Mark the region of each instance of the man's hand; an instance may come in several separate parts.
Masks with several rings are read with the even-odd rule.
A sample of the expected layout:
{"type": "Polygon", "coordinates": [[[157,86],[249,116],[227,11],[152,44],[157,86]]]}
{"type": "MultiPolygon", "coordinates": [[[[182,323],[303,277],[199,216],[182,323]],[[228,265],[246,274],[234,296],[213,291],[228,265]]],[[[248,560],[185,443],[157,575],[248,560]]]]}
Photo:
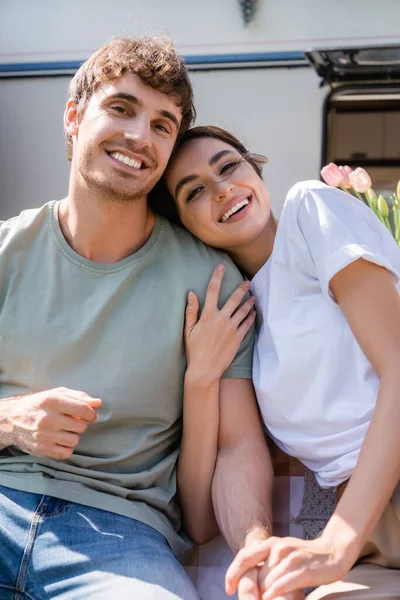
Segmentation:
{"type": "Polygon", "coordinates": [[[229,594],[233,594],[238,587],[243,576],[257,565],[259,569],[258,577],[260,597],[254,596],[258,600],[275,600],[292,597],[290,594],[295,593],[306,587],[317,586],[333,582],[345,575],[352,565],[351,561],[347,565],[346,557],[338,549],[331,545],[322,536],[315,540],[307,541],[295,538],[280,538],[272,537],[265,541],[242,549],[235,558],[228,570],[226,577],[226,587],[229,594]]]}
{"type": "Polygon", "coordinates": [[[87,429],[88,424],[97,420],[97,413],[95,409],[99,407],[102,401],[98,398],[93,398],[83,392],[62,387],[28,395],[4,400],[4,408],[6,412],[6,429],[7,445],[14,445],[20,448],[23,452],[40,457],[48,457],[56,459],[66,459],[71,456],[80,439],[80,435],[87,429]]]}
{"type": "MultiPolygon", "coordinates": [[[[265,580],[269,572],[269,567],[262,561],[255,566],[246,571],[240,578],[237,585],[238,596],[239,600],[264,600],[264,593],[268,590],[265,586],[265,580]]],[[[268,540],[268,533],[263,527],[256,527],[247,535],[244,547],[235,559],[234,563],[241,553],[245,556],[257,552],[257,548],[268,540]]],[[[299,590],[275,596],[275,600],[304,600],[304,595],[302,591],[299,590]]],[[[227,591],[233,594],[230,582],[230,577],[231,566],[227,574],[227,591]]]]}

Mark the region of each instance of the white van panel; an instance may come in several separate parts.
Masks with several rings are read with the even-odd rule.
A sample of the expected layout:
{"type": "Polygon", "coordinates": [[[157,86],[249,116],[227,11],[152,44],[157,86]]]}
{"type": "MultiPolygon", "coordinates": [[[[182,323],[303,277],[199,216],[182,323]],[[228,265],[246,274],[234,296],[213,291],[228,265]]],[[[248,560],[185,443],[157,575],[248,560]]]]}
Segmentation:
{"type": "MultiPolygon", "coordinates": [[[[295,69],[244,69],[228,71],[198,71],[191,74],[198,111],[198,124],[215,124],[229,129],[246,142],[251,150],[267,155],[270,163],[265,168],[265,178],[271,193],[273,209],[279,214],[287,189],[299,179],[319,178],[322,99],[327,92],[318,88],[317,79],[311,68],[295,69]]],[[[15,215],[25,208],[38,206],[52,199],[65,197],[68,190],[69,165],[65,152],[63,128],[63,114],[69,77],[44,77],[0,79],[0,186],[0,219],[5,219],[15,215]]]]}

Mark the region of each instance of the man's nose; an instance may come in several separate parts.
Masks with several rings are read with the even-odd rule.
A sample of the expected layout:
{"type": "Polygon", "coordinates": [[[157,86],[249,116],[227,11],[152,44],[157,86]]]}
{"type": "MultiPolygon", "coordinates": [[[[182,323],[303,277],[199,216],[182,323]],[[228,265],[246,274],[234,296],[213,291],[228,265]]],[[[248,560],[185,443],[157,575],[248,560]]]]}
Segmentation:
{"type": "Polygon", "coordinates": [[[131,140],[137,144],[141,147],[150,147],[151,143],[151,128],[149,120],[146,116],[142,115],[144,116],[134,119],[126,129],[124,133],[124,139],[131,140]]]}

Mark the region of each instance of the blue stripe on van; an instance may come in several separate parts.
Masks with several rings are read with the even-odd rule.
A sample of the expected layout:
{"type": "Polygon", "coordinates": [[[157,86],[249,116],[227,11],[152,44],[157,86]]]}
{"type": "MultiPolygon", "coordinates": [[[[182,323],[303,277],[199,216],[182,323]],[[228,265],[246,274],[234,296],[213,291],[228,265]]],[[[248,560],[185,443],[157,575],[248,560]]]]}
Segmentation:
{"type": "MultiPolygon", "coordinates": [[[[306,61],[303,52],[291,52],[277,52],[230,54],[204,55],[193,55],[185,57],[185,61],[188,66],[202,65],[211,67],[216,64],[221,65],[241,64],[252,63],[284,62],[289,61],[306,61]]],[[[62,61],[15,63],[0,63],[0,74],[10,74],[61,71],[69,72],[77,70],[84,61],[62,61]]]]}

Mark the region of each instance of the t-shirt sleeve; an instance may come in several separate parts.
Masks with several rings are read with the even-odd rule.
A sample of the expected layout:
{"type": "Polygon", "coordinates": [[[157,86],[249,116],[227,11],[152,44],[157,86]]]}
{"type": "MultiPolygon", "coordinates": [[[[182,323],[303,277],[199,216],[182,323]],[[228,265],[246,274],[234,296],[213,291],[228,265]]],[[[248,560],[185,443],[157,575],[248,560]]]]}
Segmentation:
{"type": "MultiPolygon", "coordinates": [[[[251,379],[252,375],[252,367],[254,336],[254,325],[246,335],[243,340],[233,361],[228,369],[223,374],[222,378],[244,378],[251,379]]],[[[223,261],[225,266],[225,271],[220,293],[220,300],[219,305],[221,308],[234,290],[239,286],[243,279],[239,271],[227,256],[223,261]]]]}
{"type": "Polygon", "coordinates": [[[385,268],[392,273],[397,283],[400,277],[399,260],[392,260],[396,255],[400,256],[399,251],[390,233],[371,210],[358,199],[343,191],[317,182],[317,186],[297,191],[302,195],[298,203],[297,224],[307,246],[314,265],[316,274],[325,296],[335,303],[335,300],[329,286],[330,281],[334,275],[359,258],[369,261],[385,268]]]}

